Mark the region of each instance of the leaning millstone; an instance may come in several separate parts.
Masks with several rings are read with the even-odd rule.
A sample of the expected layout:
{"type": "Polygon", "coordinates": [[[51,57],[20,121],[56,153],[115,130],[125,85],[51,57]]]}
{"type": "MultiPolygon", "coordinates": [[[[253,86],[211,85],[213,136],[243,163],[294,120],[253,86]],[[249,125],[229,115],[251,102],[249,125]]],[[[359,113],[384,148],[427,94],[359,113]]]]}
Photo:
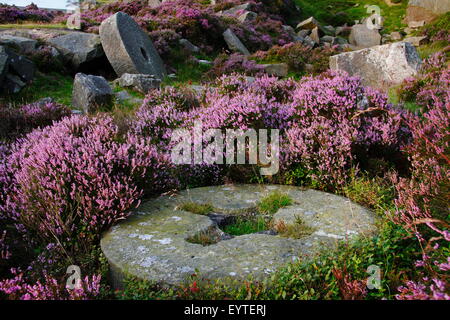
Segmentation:
{"type": "Polygon", "coordinates": [[[418,47],[427,43],[428,43],[429,40],[427,36],[418,36],[414,37],[408,37],[403,40],[404,42],[408,42],[412,44],[417,47],[418,47]]]}
{"type": "Polygon", "coordinates": [[[87,75],[79,72],[75,77],[73,86],[72,99],[72,105],[76,108],[82,109],[86,113],[96,112],[99,108],[106,108],[110,107],[113,101],[113,92],[107,81],[102,76],[87,75]]]}
{"type": "Polygon", "coordinates": [[[153,75],[159,79],[163,79],[166,74],[166,70],[163,62],[152,42],[148,36],[130,16],[122,12],[118,12],[102,22],[100,26],[100,35],[103,48],[108,59],[118,76],[128,73],[139,74],[148,74],[153,75]]]}
{"type": "Polygon", "coordinates": [[[390,86],[402,83],[407,78],[416,75],[421,64],[421,60],[416,49],[412,44],[405,42],[398,42],[390,44],[383,45],[357,51],[343,53],[330,57],[330,68],[334,70],[341,70],[345,71],[351,75],[360,77],[364,85],[371,86],[375,88],[387,90],[390,86]]]}
{"type": "Polygon", "coordinates": [[[270,278],[271,274],[291,262],[307,260],[320,250],[332,250],[340,241],[357,236],[368,236],[376,232],[376,219],[373,213],[343,197],[313,190],[305,190],[298,187],[275,185],[227,185],[191,189],[179,192],[176,196],[162,196],[142,204],[129,219],[110,229],[101,239],[101,248],[109,263],[114,287],[121,288],[124,275],[128,275],[160,284],[164,287],[183,284],[187,276],[195,272],[202,278],[225,281],[230,280],[241,281],[250,276],[255,280],[264,280],[270,278]],[[272,232],[256,233],[225,238],[214,244],[207,246],[186,241],[191,237],[207,233],[217,235],[223,234],[218,227],[219,221],[217,216],[210,217],[191,213],[180,209],[180,204],[188,202],[214,205],[214,214],[234,216],[256,211],[257,202],[275,190],[287,194],[293,199],[293,205],[280,209],[274,216],[275,220],[290,224],[301,219],[309,228],[310,233],[299,239],[285,238],[272,232]]]}
{"type": "Polygon", "coordinates": [[[355,24],[352,28],[349,38],[349,42],[358,49],[367,48],[375,46],[380,45],[381,41],[381,36],[377,29],[369,29],[366,25],[362,24],[355,24]]]}
{"type": "Polygon", "coordinates": [[[84,63],[86,63],[103,56],[104,54],[99,36],[91,33],[73,32],[68,34],[59,36],[48,40],[48,43],[60,51],[64,59],[70,63],[72,68],[76,70],[84,63]]]}
{"type": "Polygon", "coordinates": [[[288,72],[288,65],[285,63],[277,63],[273,64],[267,64],[263,65],[264,69],[264,70],[267,74],[280,77],[284,77],[287,76],[288,72]]]}
{"type": "Polygon", "coordinates": [[[179,43],[183,48],[189,52],[193,53],[197,53],[200,52],[200,48],[191,43],[189,40],[185,39],[181,39],[180,38],[179,43]]]}
{"type": "Polygon", "coordinates": [[[0,45],[4,45],[12,47],[16,49],[20,53],[29,54],[27,53],[32,53],[36,50],[37,40],[32,39],[18,36],[15,36],[7,34],[4,34],[0,35],[0,45]]]}
{"type": "Polygon", "coordinates": [[[251,22],[255,20],[256,20],[257,16],[256,12],[246,11],[238,17],[238,20],[243,23],[251,22]]]}
{"type": "Polygon", "coordinates": [[[118,84],[122,87],[127,88],[131,88],[142,93],[146,94],[152,89],[156,89],[160,88],[161,80],[155,78],[151,75],[143,74],[131,74],[125,73],[117,80],[118,84]]]}
{"type": "Polygon", "coordinates": [[[223,34],[224,39],[226,42],[230,50],[234,52],[239,52],[245,55],[250,55],[250,53],[248,50],[240,40],[234,33],[231,29],[227,29],[223,34]]]}
{"type": "Polygon", "coordinates": [[[299,23],[296,27],[297,30],[306,29],[311,30],[315,28],[320,26],[320,25],[317,20],[313,17],[311,17],[299,23]]]}

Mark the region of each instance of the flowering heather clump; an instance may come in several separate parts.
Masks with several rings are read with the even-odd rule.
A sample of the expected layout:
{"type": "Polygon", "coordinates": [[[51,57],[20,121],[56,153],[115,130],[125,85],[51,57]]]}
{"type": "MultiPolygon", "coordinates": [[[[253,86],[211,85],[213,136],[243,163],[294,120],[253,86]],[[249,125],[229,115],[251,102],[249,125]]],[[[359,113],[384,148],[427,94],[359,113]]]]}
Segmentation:
{"type": "MultiPolygon", "coordinates": [[[[424,249],[422,260],[416,263],[416,267],[421,267],[425,276],[424,283],[428,279],[433,279],[434,283],[427,289],[429,293],[425,293],[426,284],[411,282],[407,284],[407,288],[401,288],[401,298],[405,298],[423,295],[429,295],[430,298],[435,297],[438,291],[444,291],[446,285],[448,291],[448,273],[450,266],[446,249],[450,240],[450,236],[448,220],[448,201],[450,186],[450,141],[449,143],[450,121],[449,115],[450,107],[448,98],[445,104],[428,105],[429,111],[423,114],[422,118],[411,116],[409,120],[413,141],[405,150],[411,163],[411,179],[394,176],[393,181],[397,189],[398,197],[395,202],[398,209],[393,220],[403,226],[416,236],[424,249]]],[[[446,300],[450,297],[446,295],[446,300]]]]}
{"type": "Polygon", "coordinates": [[[402,102],[413,102],[420,106],[425,111],[434,106],[442,106],[449,103],[450,99],[450,66],[447,66],[445,54],[438,52],[427,59],[422,66],[419,74],[416,78],[408,78],[398,90],[399,97],[402,102]]]}
{"type": "Polygon", "coordinates": [[[49,126],[54,121],[59,120],[66,116],[70,116],[71,112],[66,106],[51,102],[37,102],[35,103],[29,104],[16,108],[5,106],[0,106],[0,117],[2,120],[0,123],[0,139],[13,138],[19,135],[30,132],[34,128],[49,126]]]}
{"type": "Polygon", "coordinates": [[[15,23],[23,21],[44,22],[50,22],[55,18],[55,14],[46,10],[42,10],[38,8],[35,4],[31,4],[23,9],[21,9],[15,6],[11,6],[3,4],[0,4],[0,24],[11,23],[15,23]]]}
{"type": "Polygon", "coordinates": [[[9,300],[85,300],[94,298],[100,294],[100,285],[101,275],[86,276],[84,279],[80,279],[79,287],[72,290],[65,288],[65,281],[59,281],[51,276],[44,273],[43,281],[33,281],[32,284],[28,283],[23,273],[18,270],[13,270],[14,278],[0,281],[0,290],[7,295],[9,300]]]}
{"type": "Polygon", "coordinates": [[[128,217],[130,209],[136,206],[144,192],[152,193],[169,188],[173,183],[172,178],[167,176],[170,166],[168,160],[162,155],[144,138],[130,134],[124,137],[120,136],[118,128],[109,117],[101,117],[93,118],[74,116],[46,128],[34,131],[16,143],[12,148],[12,152],[7,161],[8,183],[10,187],[5,203],[0,208],[4,215],[13,221],[28,235],[42,240],[46,243],[57,241],[67,250],[82,247],[99,239],[101,233],[118,221],[128,217]]]}
{"type": "Polygon", "coordinates": [[[229,56],[225,54],[221,54],[214,60],[213,67],[207,73],[206,77],[213,78],[223,75],[228,75],[234,73],[242,73],[249,76],[256,76],[264,74],[264,67],[252,60],[247,59],[247,57],[241,54],[235,53],[229,56]]]}

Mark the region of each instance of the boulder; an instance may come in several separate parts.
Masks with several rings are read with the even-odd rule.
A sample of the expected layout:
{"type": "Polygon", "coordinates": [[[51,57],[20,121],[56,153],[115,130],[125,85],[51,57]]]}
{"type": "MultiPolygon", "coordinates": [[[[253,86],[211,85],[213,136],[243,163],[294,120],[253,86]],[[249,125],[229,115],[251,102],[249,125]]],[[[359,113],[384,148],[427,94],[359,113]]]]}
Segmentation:
{"type": "Polygon", "coordinates": [[[254,21],[257,17],[257,14],[254,12],[249,11],[245,11],[245,12],[240,15],[239,14],[238,20],[243,23],[246,23],[254,21]]]}
{"type": "Polygon", "coordinates": [[[288,72],[288,65],[285,63],[276,63],[272,64],[266,64],[262,66],[264,66],[264,70],[267,74],[280,77],[284,77],[287,76],[288,72]]]}
{"type": "Polygon", "coordinates": [[[412,44],[417,47],[425,44],[428,43],[429,40],[427,36],[416,36],[414,37],[408,37],[403,40],[403,41],[408,42],[412,44]]]}
{"type": "Polygon", "coordinates": [[[405,22],[409,24],[416,22],[422,22],[427,23],[433,20],[437,16],[445,13],[450,11],[450,0],[409,0],[408,6],[406,12],[405,22]]]}
{"type": "Polygon", "coordinates": [[[103,56],[104,54],[99,36],[95,34],[79,32],[72,32],[67,34],[55,37],[48,40],[49,44],[59,50],[65,60],[69,62],[74,70],[78,70],[81,65],[103,56]]]}
{"type": "Polygon", "coordinates": [[[402,36],[400,32],[392,32],[390,35],[390,39],[394,41],[398,41],[402,39],[402,36]]]}
{"type": "Polygon", "coordinates": [[[300,30],[297,34],[297,36],[301,37],[299,38],[304,38],[310,35],[311,34],[311,30],[305,29],[300,30]]]}
{"type": "Polygon", "coordinates": [[[1,35],[0,36],[0,45],[4,45],[7,46],[12,47],[18,51],[18,52],[26,54],[31,53],[35,51],[37,43],[37,40],[32,39],[18,36],[15,36],[7,34],[3,34],[1,35]]]}
{"type": "Polygon", "coordinates": [[[2,87],[3,87],[5,91],[11,94],[15,94],[19,92],[22,88],[26,86],[26,83],[22,81],[22,79],[18,76],[13,74],[8,73],[4,78],[2,87]]]}
{"type": "Polygon", "coordinates": [[[308,29],[306,30],[311,30],[317,27],[320,27],[320,25],[317,20],[313,17],[311,17],[299,23],[296,27],[297,30],[308,29]]]}
{"type": "Polygon", "coordinates": [[[189,52],[193,53],[197,53],[200,52],[200,48],[191,43],[189,40],[185,39],[181,39],[180,38],[179,43],[183,48],[189,52]]]}
{"type": "Polygon", "coordinates": [[[144,94],[147,94],[150,89],[160,88],[161,80],[156,78],[151,75],[143,74],[132,74],[124,73],[118,80],[117,78],[117,83],[122,87],[127,88],[131,88],[135,90],[144,94]]]}
{"type": "Polygon", "coordinates": [[[231,29],[227,29],[223,34],[224,39],[228,46],[231,51],[235,52],[239,52],[245,55],[250,55],[249,51],[231,29]]]}
{"type": "Polygon", "coordinates": [[[320,28],[316,27],[311,31],[311,33],[309,37],[317,44],[321,43],[320,42],[320,36],[319,29],[320,28]]]}
{"type": "Polygon", "coordinates": [[[407,42],[396,42],[391,44],[383,45],[357,51],[343,53],[330,57],[330,68],[334,70],[343,70],[353,76],[360,76],[363,84],[383,90],[387,90],[390,86],[400,84],[406,78],[416,75],[421,64],[421,60],[414,46],[407,42]]]}
{"type": "Polygon", "coordinates": [[[81,73],[77,73],[74,80],[72,96],[72,104],[75,108],[82,109],[86,113],[96,112],[99,108],[107,108],[111,106],[113,101],[113,92],[107,81],[101,76],[88,75],[81,73]]]}
{"type": "Polygon", "coordinates": [[[23,56],[17,54],[11,50],[6,50],[9,57],[8,66],[9,64],[9,73],[13,73],[18,76],[23,82],[28,83],[33,80],[36,68],[33,62],[27,58],[23,56]]]}
{"type": "Polygon", "coordinates": [[[282,25],[283,30],[292,38],[293,42],[303,42],[303,39],[305,38],[298,36],[294,29],[294,28],[288,25],[282,25]]]}
{"type": "Polygon", "coordinates": [[[349,38],[349,42],[358,49],[367,48],[374,46],[380,45],[381,41],[381,36],[378,31],[379,30],[373,29],[369,29],[366,25],[362,24],[355,24],[352,28],[349,38]]]}
{"type": "Polygon", "coordinates": [[[147,74],[155,76],[158,79],[163,79],[167,73],[163,62],[152,42],[148,36],[130,16],[122,12],[118,12],[102,22],[100,26],[100,35],[103,48],[108,59],[115,71],[119,77],[125,73],[140,74],[147,74]]]}

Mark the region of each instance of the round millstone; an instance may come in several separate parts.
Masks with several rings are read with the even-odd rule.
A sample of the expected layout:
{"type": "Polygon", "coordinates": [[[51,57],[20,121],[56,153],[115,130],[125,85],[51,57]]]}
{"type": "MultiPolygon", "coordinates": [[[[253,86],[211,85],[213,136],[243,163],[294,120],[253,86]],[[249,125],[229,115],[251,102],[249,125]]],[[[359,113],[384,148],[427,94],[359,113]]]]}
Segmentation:
{"type": "Polygon", "coordinates": [[[148,36],[130,16],[122,12],[118,12],[102,22],[99,29],[100,36],[103,49],[110,63],[119,77],[126,73],[135,74],[148,74],[153,75],[160,80],[167,74],[162,60],[152,42],[148,36]]]}
{"type": "Polygon", "coordinates": [[[124,275],[130,275],[164,285],[175,285],[183,283],[188,275],[198,272],[201,277],[211,279],[244,279],[250,276],[254,279],[263,279],[279,268],[298,259],[306,259],[322,248],[333,248],[339,241],[363,234],[375,233],[375,217],[373,213],[343,197],[314,190],[307,190],[297,187],[277,185],[225,185],[192,189],[182,191],[175,196],[163,196],[142,204],[129,219],[108,231],[101,241],[101,247],[111,267],[114,288],[121,288],[124,275]],[[278,235],[260,234],[249,234],[235,237],[206,246],[185,240],[201,232],[219,228],[208,216],[191,213],[180,209],[182,204],[188,202],[213,205],[215,213],[237,215],[254,210],[261,199],[275,191],[288,194],[293,201],[292,205],[279,209],[273,216],[274,223],[282,221],[286,224],[294,223],[299,217],[308,226],[312,228],[312,233],[300,239],[285,238],[278,235]]]}

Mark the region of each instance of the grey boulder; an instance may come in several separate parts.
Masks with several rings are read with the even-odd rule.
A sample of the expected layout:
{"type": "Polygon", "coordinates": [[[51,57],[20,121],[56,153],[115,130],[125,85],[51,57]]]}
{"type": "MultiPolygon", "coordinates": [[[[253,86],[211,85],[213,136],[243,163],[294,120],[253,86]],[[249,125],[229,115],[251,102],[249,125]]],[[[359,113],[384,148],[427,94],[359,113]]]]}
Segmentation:
{"type": "Polygon", "coordinates": [[[161,80],[155,78],[151,75],[141,74],[132,74],[124,73],[118,80],[117,78],[117,83],[122,87],[127,88],[131,88],[135,90],[144,94],[148,93],[152,89],[156,89],[160,88],[161,80]]]}
{"type": "Polygon", "coordinates": [[[87,75],[79,72],[75,77],[73,86],[72,99],[72,105],[76,108],[80,109],[87,113],[95,112],[101,108],[110,107],[113,101],[113,92],[107,81],[102,76],[87,75]]]}
{"type": "Polygon", "coordinates": [[[235,52],[239,52],[245,55],[250,55],[249,51],[241,41],[234,33],[231,29],[227,29],[223,34],[224,39],[228,46],[231,51],[235,52]]]}
{"type": "Polygon", "coordinates": [[[369,29],[366,25],[362,24],[357,24],[352,27],[349,38],[349,42],[354,46],[359,49],[367,48],[375,46],[380,45],[381,41],[381,36],[377,29],[369,29]]]}

